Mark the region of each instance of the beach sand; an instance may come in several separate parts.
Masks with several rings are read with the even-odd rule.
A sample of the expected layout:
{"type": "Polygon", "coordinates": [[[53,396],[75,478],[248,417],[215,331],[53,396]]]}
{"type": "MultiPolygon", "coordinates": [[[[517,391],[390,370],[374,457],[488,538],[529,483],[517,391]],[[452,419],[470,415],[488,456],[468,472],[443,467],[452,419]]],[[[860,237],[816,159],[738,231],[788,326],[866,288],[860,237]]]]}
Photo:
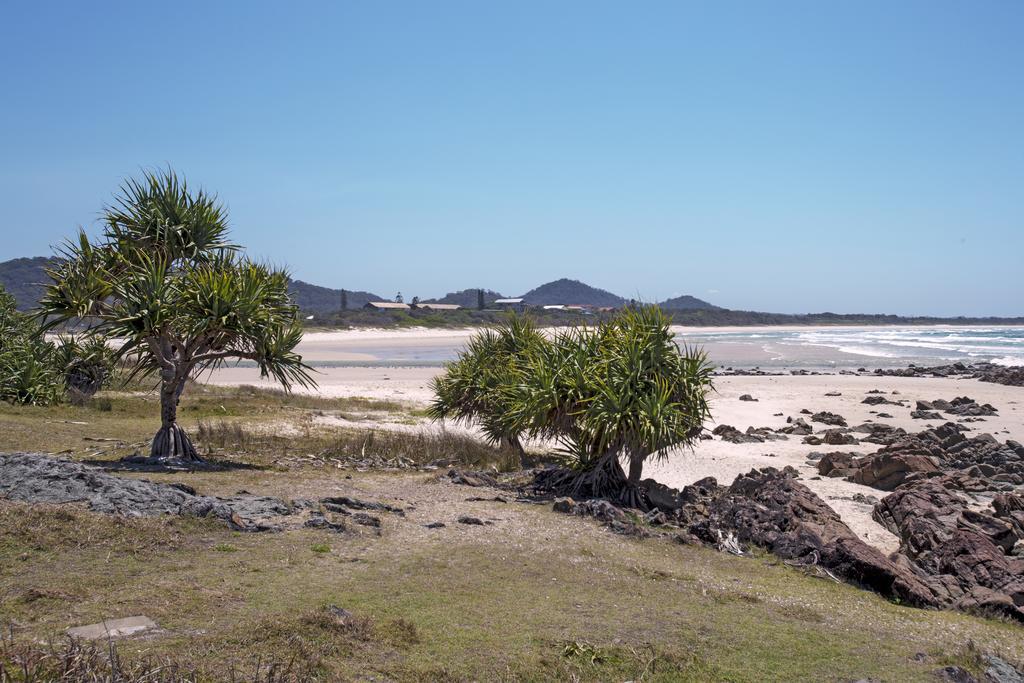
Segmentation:
{"type": "MultiPolygon", "coordinates": [[[[871,420],[895,425],[913,433],[944,422],[911,419],[910,414],[916,400],[950,399],[966,395],[997,408],[1000,415],[968,425],[978,433],[990,433],[1001,441],[1012,439],[1024,442],[1024,388],[957,379],[835,375],[723,376],[715,378],[716,392],[712,400],[713,421],[707,428],[726,423],[744,431],[748,427],[783,427],[788,416],[799,417],[802,408],[815,412],[826,410],[843,415],[851,427],[871,420]],[[874,388],[907,400],[909,407],[864,405],[860,401],[874,388]],[[891,413],[893,419],[878,419],[872,411],[891,413]],[[751,394],[757,402],[739,401],[741,394],[751,394]],[[824,396],[837,391],[842,396],[824,396]]],[[[646,466],[644,475],[678,488],[709,475],[726,484],[751,468],[792,466],[800,471],[802,481],[840,514],[843,519],[861,538],[887,552],[897,549],[898,541],[871,518],[871,505],[852,500],[855,493],[882,498],[887,493],[839,479],[819,478],[815,467],[807,463],[808,453],[838,450],[869,453],[880,448],[874,444],[833,447],[804,445],[800,436],[791,436],[788,440],[750,444],[733,444],[717,439],[701,442],[692,450],[680,450],[646,466]]],[[[428,382],[442,370],[438,367],[318,367],[318,392],[326,396],[355,396],[399,401],[422,407],[432,398],[428,382]]],[[[339,342],[344,348],[341,352],[374,356],[373,348],[397,348],[421,355],[466,338],[473,332],[359,331],[307,335],[302,352],[310,360],[339,360],[339,342]]],[[[216,384],[274,386],[271,382],[260,382],[256,368],[226,367],[202,379],[216,384]]],[[[721,358],[712,345],[709,349],[713,360],[721,358]]],[[[813,423],[816,433],[828,427],[813,423]]],[[[860,358],[856,363],[873,367],[860,358]]]]}

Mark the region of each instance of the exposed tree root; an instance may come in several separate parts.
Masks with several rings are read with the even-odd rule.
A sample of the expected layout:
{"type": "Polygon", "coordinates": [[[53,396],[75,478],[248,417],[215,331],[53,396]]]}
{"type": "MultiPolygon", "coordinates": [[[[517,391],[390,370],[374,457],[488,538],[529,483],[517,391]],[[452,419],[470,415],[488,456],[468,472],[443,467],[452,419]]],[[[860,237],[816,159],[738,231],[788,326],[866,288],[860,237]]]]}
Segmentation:
{"type": "Polygon", "coordinates": [[[202,462],[191,440],[185,431],[175,422],[161,428],[153,439],[150,456],[153,461],[167,461],[202,462]]]}
{"type": "Polygon", "coordinates": [[[601,458],[590,468],[580,471],[563,468],[542,470],[535,475],[534,485],[537,489],[580,499],[598,498],[610,500],[620,506],[646,511],[650,508],[643,490],[637,485],[630,483],[620,464],[616,454],[610,454],[601,458]]]}

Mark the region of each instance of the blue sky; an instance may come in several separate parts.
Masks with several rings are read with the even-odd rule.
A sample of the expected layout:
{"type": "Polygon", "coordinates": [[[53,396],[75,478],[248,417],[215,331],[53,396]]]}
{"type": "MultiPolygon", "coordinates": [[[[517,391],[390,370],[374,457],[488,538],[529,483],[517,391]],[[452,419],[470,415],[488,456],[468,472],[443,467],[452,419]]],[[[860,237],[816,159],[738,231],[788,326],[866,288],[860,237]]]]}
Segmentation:
{"type": "Polygon", "coordinates": [[[6,3],[0,15],[0,232],[0,259],[45,254],[79,225],[95,230],[96,215],[125,175],[166,163],[220,195],[231,211],[235,237],[255,256],[288,265],[298,278],[330,286],[427,297],[479,285],[513,295],[563,275],[648,301],[688,292],[727,307],[759,310],[1024,315],[1024,2],[927,2],[626,2],[6,3]]]}

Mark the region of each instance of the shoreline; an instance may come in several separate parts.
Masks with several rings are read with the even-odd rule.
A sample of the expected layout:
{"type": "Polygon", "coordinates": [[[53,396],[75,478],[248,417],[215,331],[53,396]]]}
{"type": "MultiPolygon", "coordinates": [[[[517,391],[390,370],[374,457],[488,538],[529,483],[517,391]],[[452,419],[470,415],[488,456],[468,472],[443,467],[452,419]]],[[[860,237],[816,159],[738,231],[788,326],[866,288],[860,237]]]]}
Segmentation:
{"type": "MultiPolygon", "coordinates": [[[[784,426],[788,417],[802,417],[801,410],[836,412],[846,418],[850,426],[873,422],[888,424],[915,433],[955,419],[945,415],[941,421],[914,419],[910,414],[915,402],[966,396],[997,407],[998,415],[970,425],[974,434],[990,433],[1001,441],[1012,439],[1024,443],[1024,388],[984,382],[965,377],[909,377],[869,374],[783,374],[717,375],[708,430],[725,423],[740,429],[784,426]],[[873,389],[896,395],[909,403],[904,409],[886,405],[892,418],[878,418],[876,407],[861,402],[873,389]],[[757,401],[739,400],[742,394],[751,394],[757,401]]],[[[859,501],[855,495],[883,498],[886,492],[836,478],[821,477],[808,457],[813,452],[845,451],[866,454],[881,448],[871,443],[843,446],[811,446],[798,437],[761,443],[733,444],[717,438],[697,443],[692,450],[672,452],[667,460],[649,462],[644,474],[676,489],[708,476],[728,485],[735,477],[756,468],[793,466],[800,472],[801,481],[833,508],[858,536],[887,553],[898,546],[897,539],[872,518],[872,506],[859,501]]],[[[374,367],[323,368],[317,377],[318,389],[296,391],[331,397],[354,397],[394,401],[420,409],[431,401],[430,380],[441,372],[440,367],[374,367]]],[[[203,381],[224,385],[276,386],[270,381],[259,381],[256,368],[225,368],[203,377],[203,381]]],[[[388,422],[372,419],[331,425],[376,429],[392,429],[388,422]]],[[[424,420],[402,429],[436,429],[442,427],[424,420]]],[[[478,436],[476,429],[445,425],[446,429],[464,429],[478,436]]],[[[814,422],[816,434],[827,427],[814,422]]]]}

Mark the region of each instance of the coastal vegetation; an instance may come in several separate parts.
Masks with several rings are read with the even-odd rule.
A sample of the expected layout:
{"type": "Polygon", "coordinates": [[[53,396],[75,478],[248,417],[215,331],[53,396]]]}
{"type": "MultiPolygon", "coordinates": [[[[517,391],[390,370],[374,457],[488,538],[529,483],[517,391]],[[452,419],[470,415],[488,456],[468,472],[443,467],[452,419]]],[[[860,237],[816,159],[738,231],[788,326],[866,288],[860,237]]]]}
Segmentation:
{"type": "Polygon", "coordinates": [[[98,340],[81,340],[72,335],[61,335],[55,343],[44,338],[36,319],[16,310],[14,299],[0,285],[0,400],[22,404],[46,405],[67,399],[77,402],[86,399],[108,384],[113,370],[113,355],[104,343],[98,340]]]}
{"type": "MultiPolygon", "coordinates": [[[[278,533],[241,533],[215,521],[185,517],[124,518],[63,506],[0,502],[0,614],[3,620],[0,667],[26,662],[45,681],[62,662],[78,662],[102,680],[112,663],[125,673],[163,672],[166,680],[353,680],[370,674],[396,681],[474,680],[541,681],[635,680],[640,681],[885,680],[928,681],[941,666],[961,665],[979,677],[986,665],[980,653],[996,652],[1014,661],[1022,656],[1018,625],[958,613],[905,608],[854,586],[837,584],[761,552],[742,558],[666,538],[639,540],[607,532],[591,521],[518,500],[469,500],[474,490],[445,482],[447,466],[516,467],[517,460],[476,441],[477,461],[452,460],[469,451],[466,442],[436,442],[436,460],[388,468],[365,466],[367,460],[420,451],[417,406],[371,399],[309,396],[248,387],[229,388],[190,383],[181,400],[181,422],[196,438],[197,449],[223,469],[143,473],[145,479],[189,486],[209,495],[228,496],[240,490],[289,498],[344,493],[403,507],[407,514],[385,516],[380,534],[356,527],[344,533],[312,528],[278,533]],[[69,645],[62,631],[69,626],[136,614],[151,616],[160,630],[116,643],[113,661],[108,643],[69,645]],[[492,523],[469,527],[454,521],[465,513],[492,523]],[[388,434],[379,426],[390,421],[412,432],[388,434]],[[342,606],[354,618],[338,619],[329,606],[342,606]],[[446,528],[425,528],[435,520],[447,522],[446,528]]],[[[158,390],[136,382],[125,387],[118,382],[81,405],[0,405],[0,451],[51,453],[116,469],[121,458],[144,446],[157,425],[158,390]]]]}
{"type": "Polygon", "coordinates": [[[288,273],[246,259],[228,239],[227,213],[216,197],[202,190],[193,190],[171,170],[145,173],[141,179],[126,179],[112,205],[103,210],[103,234],[94,242],[82,231],[65,245],[56,266],[48,271],[51,280],[39,305],[48,329],[80,321],[86,326],[82,334],[101,343],[118,339],[113,356],[142,376],[155,375],[159,378],[161,426],[152,442],[150,456],[155,459],[193,461],[199,458],[189,436],[177,423],[177,408],[187,381],[197,373],[223,365],[229,358],[256,361],[263,377],[272,377],[284,386],[314,384],[295,348],[303,335],[296,308],[288,297],[288,273]]]}
{"type": "Polygon", "coordinates": [[[496,331],[486,331],[471,340],[457,361],[432,383],[436,396],[428,414],[435,419],[451,418],[479,424],[491,442],[519,445],[522,437],[551,439],[559,443],[569,469],[547,479],[552,489],[587,497],[609,497],[631,507],[646,508],[640,484],[644,462],[653,456],[663,457],[696,441],[710,412],[708,404],[712,367],[703,351],[679,347],[674,341],[669,318],[657,307],[625,308],[610,319],[593,326],[578,326],[560,330],[549,339],[540,334],[532,322],[514,316],[496,331]],[[622,460],[628,462],[628,474],[622,469],[622,460]]]}

